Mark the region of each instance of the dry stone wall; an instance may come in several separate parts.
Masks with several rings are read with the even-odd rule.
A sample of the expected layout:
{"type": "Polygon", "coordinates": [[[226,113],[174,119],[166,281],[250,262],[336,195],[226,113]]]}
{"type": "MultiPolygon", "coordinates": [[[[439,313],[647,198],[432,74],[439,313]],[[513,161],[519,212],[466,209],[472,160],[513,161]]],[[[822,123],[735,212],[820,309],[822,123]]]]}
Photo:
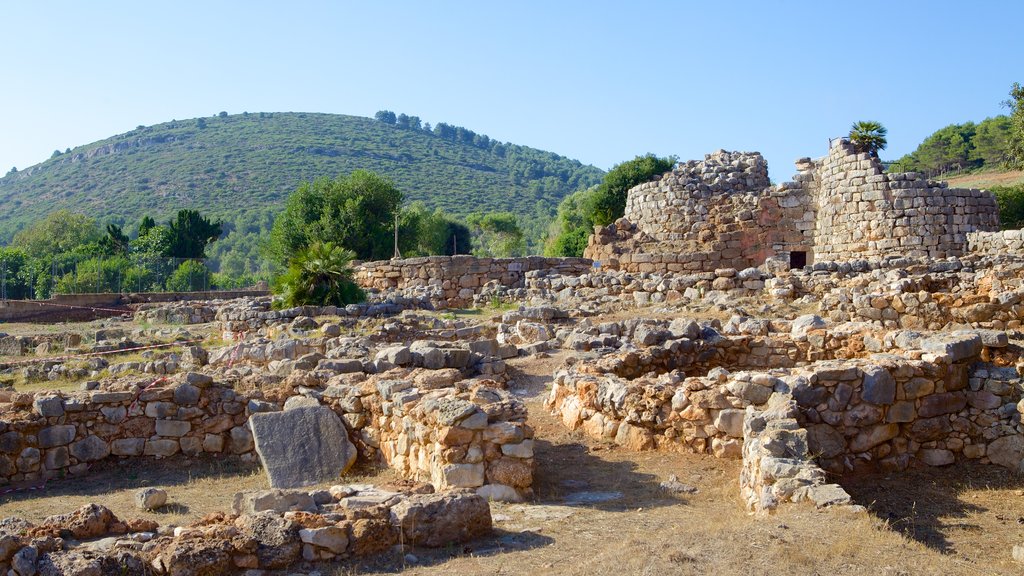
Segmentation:
{"type": "Polygon", "coordinates": [[[474,297],[489,283],[496,282],[511,289],[525,287],[525,276],[527,272],[538,270],[549,270],[565,275],[578,275],[590,270],[593,263],[590,259],[529,257],[515,258],[479,258],[471,256],[433,256],[427,257],[361,263],[355,267],[356,281],[365,288],[384,290],[434,289],[439,291],[432,294],[438,305],[449,307],[472,306],[474,297]]]}
{"type": "Polygon", "coordinates": [[[254,458],[254,442],[248,423],[250,414],[308,402],[329,405],[343,420],[363,459],[373,461],[381,459],[405,477],[432,483],[437,488],[473,488],[490,497],[517,501],[532,494],[533,462],[533,430],[527,425],[525,405],[487,381],[462,381],[459,370],[422,370],[402,380],[399,374],[366,380],[358,363],[354,370],[337,377],[322,393],[302,395],[295,390],[277,404],[242,395],[229,386],[216,384],[211,377],[195,373],[143,383],[133,389],[35,395],[7,390],[0,391],[0,401],[9,404],[0,423],[0,484],[42,480],[65,474],[84,474],[92,463],[110,457],[169,457],[179,453],[194,456],[206,453],[254,458]],[[352,378],[362,382],[346,384],[352,378]]]}
{"type": "MultiPolygon", "coordinates": [[[[1024,450],[1021,421],[1022,380],[1016,369],[981,361],[1006,346],[1005,335],[971,331],[924,337],[909,332],[881,339],[895,344],[883,354],[864,353],[863,336],[841,347],[830,345],[828,331],[803,322],[790,335],[804,344],[768,363],[774,370],[730,373],[721,368],[711,368],[705,376],[687,376],[693,368],[714,363],[725,339],[686,357],[668,355],[669,342],[649,348],[643,353],[630,352],[607,356],[594,363],[558,371],[546,405],[570,427],[633,449],[671,448],[738,458],[742,455],[744,409],[761,408],[775,394],[791,395],[799,409],[798,422],[806,431],[808,444],[819,465],[835,474],[862,468],[904,469],[913,462],[942,466],[963,459],[991,462],[1018,469],[1024,450]]],[[[729,359],[750,362],[755,356],[749,354],[729,359]]]]}
{"type": "Polygon", "coordinates": [[[949,189],[945,184],[925,180],[914,173],[884,174],[879,160],[865,153],[858,153],[848,141],[840,139],[834,142],[821,167],[821,190],[818,198],[815,252],[819,260],[842,260],[877,257],[893,254],[904,256],[940,258],[963,255],[968,251],[968,233],[999,230],[998,209],[993,194],[975,189],[949,189]]]}
{"type": "Polygon", "coordinates": [[[813,242],[814,216],[810,192],[814,177],[810,160],[798,162],[797,181],[776,187],[769,187],[766,162],[760,154],[720,151],[706,156],[705,160],[682,163],[655,181],[642,184],[630,190],[624,218],[610,226],[597,228],[584,255],[610,268],[634,272],[678,272],[711,271],[722,268],[742,269],[760,265],[771,256],[792,251],[808,251],[813,242]]]}
{"type": "Polygon", "coordinates": [[[968,233],[968,250],[973,253],[996,256],[1001,255],[1024,255],[1024,230],[1004,230],[1002,231],[981,231],[968,233]]]}

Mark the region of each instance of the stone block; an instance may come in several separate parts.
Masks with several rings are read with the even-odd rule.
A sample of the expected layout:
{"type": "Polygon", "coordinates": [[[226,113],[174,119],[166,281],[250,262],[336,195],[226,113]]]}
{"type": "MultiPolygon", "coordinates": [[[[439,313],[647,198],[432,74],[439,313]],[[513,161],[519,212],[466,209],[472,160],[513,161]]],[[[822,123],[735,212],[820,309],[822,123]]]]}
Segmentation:
{"type": "Polygon", "coordinates": [[[346,428],[337,414],[325,406],[295,408],[289,411],[252,414],[250,421],[255,447],[273,488],[287,488],[311,485],[336,479],[346,472],[356,460],[356,449],[349,439],[346,428]]]}

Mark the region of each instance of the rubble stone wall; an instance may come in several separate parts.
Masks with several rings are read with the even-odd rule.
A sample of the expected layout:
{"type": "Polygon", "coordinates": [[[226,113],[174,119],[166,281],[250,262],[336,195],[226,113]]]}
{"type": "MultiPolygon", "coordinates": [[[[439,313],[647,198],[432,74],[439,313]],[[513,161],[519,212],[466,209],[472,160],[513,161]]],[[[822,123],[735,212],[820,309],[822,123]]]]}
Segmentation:
{"type": "MultiPolygon", "coordinates": [[[[0,390],[0,399],[13,407],[0,422],[0,484],[47,479],[66,473],[86,473],[90,464],[110,456],[127,457],[219,454],[254,457],[254,441],[247,423],[250,413],[274,408],[264,402],[254,402],[227,386],[214,384],[210,378],[194,374],[183,379],[162,378],[138,393],[126,391],[102,391],[39,395],[0,390]]],[[[526,407],[485,390],[459,390],[450,386],[458,371],[438,371],[438,379],[422,378],[419,385],[410,380],[385,381],[373,386],[329,386],[318,401],[327,404],[343,419],[363,459],[384,461],[405,477],[432,483],[436,488],[486,488],[483,493],[505,499],[518,499],[532,495],[533,459],[533,431],[526,423],[526,407]],[[469,399],[481,400],[482,408],[469,399]]]]}
{"type": "Polygon", "coordinates": [[[422,287],[437,287],[443,290],[443,299],[452,307],[472,305],[473,298],[488,282],[497,282],[504,286],[518,288],[525,287],[525,272],[540,270],[550,270],[565,275],[579,275],[592,269],[592,260],[579,258],[546,258],[537,256],[516,258],[481,258],[470,256],[431,256],[427,257],[361,263],[355,267],[355,278],[362,287],[383,290],[400,290],[422,287]]]}
{"type": "Polygon", "coordinates": [[[102,391],[34,396],[9,390],[0,391],[0,401],[11,404],[0,423],[0,484],[52,478],[66,472],[74,474],[85,472],[90,464],[110,456],[128,457],[149,456],[165,457],[180,453],[195,455],[204,453],[252,455],[253,445],[252,436],[247,426],[246,399],[239,396],[229,387],[212,385],[207,377],[194,385],[187,382],[165,385],[161,382],[137,393],[126,391],[102,391]]]}
{"type": "Polygon", "coordinates": [[[1004,230],[1002,231],[986,231],[972,232],[968,234],[968,250],[973,253],[997,256],[1010,254],[1019,255],[1024,255],[1024,230],[1004,230]]]}
{"type": "MultiPolygon", "coordinates": [[[[564,370],[557,374],[547,404],[571,430],[581,428],[590,435],[639,450],[670,446],[723,457],[741,457],[743,409],[762,406],[775,393],[791,394],[798,404],[800,425],[807,428],[810,450],[825,469],[838,473],[869,465],[902,470],[914,460],[931,465],[945,465],[962,458],[995,463],[1017,468],[1024,445],[1018,405],[1022,396],[1021,378],[1016,369],[996,367],[979,360],[988,354],[978,334],[962,333],[920,343],[933,352],[905,351],[905,357],[889,354],[843,360],[822,359],[768,372],[741,372],[730,374],[718,367],[702,377],[685,377],[685,368],[655,376],[634,377],[623,368],[644,363],[625,354],[620,361],[564,370]]],[[[818,331],[807,334],[812,349],[818,331]]]]}

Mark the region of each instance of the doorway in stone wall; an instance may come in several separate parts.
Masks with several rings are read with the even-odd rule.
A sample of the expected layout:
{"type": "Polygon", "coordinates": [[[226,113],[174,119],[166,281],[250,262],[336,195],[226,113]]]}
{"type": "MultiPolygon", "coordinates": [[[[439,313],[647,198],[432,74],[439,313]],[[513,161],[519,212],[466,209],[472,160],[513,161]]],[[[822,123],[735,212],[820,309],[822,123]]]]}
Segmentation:
{"type": "Polygon", "coordinates": [[[807,251],[790,251],[790,269],[800,269],[804,268],[807,264],[807,251]]]}

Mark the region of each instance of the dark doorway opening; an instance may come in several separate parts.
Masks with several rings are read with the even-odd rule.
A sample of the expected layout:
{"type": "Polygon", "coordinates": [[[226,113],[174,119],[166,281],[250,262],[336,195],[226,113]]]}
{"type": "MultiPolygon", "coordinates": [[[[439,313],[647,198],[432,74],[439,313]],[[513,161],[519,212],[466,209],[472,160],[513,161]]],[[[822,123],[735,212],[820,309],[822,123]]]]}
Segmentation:
{"type": "Polygon", "coordinates": [[[807,264],[807,251],[790,251],[790,269],[800,269],[804,268],[807,264]]]}

